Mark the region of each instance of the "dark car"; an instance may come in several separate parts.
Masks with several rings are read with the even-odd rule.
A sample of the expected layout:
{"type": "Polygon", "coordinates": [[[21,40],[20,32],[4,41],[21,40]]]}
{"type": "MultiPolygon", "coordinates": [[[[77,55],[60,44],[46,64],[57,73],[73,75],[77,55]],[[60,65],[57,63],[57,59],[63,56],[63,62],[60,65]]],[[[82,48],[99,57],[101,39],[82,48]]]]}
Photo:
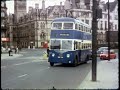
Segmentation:
{"type": "Polygon", "coordinates": [[[101,56],[99,55],[101,54],[106,50],[108,50],[108,47],[100,47],[97,52],[97,56],[101,56]]]}

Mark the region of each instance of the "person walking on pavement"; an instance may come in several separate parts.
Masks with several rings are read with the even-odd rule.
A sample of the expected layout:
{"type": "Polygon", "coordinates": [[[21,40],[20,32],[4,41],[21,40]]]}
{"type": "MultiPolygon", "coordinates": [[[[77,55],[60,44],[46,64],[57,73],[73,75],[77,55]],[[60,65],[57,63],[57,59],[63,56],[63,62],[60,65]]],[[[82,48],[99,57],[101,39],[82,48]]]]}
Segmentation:
{"type": "Polygon", "coordinates": [[[49,46],[47,49],[47,58],[49,55],[49,46]]]}
{"type": "Polygon", "coordinates": [[[8,49],[9,56],[14,56],[12,55],[11,54],[12,50],[13,49],[9,48],[8,49]]]}
{"type": "Polygon", "coordinates": [[[18,47],[16,47],[17,52],[19,53],[18,47]]]}

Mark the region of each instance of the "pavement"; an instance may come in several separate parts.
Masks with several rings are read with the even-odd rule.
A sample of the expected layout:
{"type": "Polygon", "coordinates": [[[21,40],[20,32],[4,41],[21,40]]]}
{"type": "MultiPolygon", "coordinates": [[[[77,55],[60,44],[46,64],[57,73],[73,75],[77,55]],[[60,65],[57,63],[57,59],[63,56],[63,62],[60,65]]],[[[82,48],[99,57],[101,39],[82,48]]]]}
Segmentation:
{"type": "MultiPolygon", "coordinates": [[[[16,58],[22,56],[23,56],[24,52],[25,54],[24,49],[22,52],[14,54],[16,53],[13,52],[11,53],[12,57],[11,55],[10,57],[8,52],[6,53],[2,53],[1,56],[1,60],[7,59],[11,59],[16,58]]],[[[48,60],[48,58],[46,52],[44,52],[42,58],[40,55],[40,59],[47,60],[48,60]]],[[[30,56],[30,58],[31,58],[31,57],[30,56]]]]}
{"type": "Polygon", "coordinates": [[[119,89],[119,85],[118,76],[119,75],[118,68],[119,68],[118,63],[119,65],[118,61],[119,63],[118,59],[111,59],[110,61],[104,60],[97,63],[97,70],[96,77],[96,81],[92,81],[92,71],[89,72],[89,73],[82,83],[83,84],[79,84],[81,85],[76,89],[119,89]]]}

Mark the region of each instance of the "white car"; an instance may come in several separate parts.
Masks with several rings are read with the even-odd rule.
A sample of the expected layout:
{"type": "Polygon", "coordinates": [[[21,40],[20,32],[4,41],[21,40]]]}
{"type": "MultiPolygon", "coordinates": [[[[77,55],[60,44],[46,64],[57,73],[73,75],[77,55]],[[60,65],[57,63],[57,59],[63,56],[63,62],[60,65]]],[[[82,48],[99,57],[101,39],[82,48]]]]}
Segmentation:
{"type": "Polygon", "coordinates": [[[98,56],[103,53],[104,50],[108,50],[108,47],[100,47],[97,52],[97,56],[98,56]]]}

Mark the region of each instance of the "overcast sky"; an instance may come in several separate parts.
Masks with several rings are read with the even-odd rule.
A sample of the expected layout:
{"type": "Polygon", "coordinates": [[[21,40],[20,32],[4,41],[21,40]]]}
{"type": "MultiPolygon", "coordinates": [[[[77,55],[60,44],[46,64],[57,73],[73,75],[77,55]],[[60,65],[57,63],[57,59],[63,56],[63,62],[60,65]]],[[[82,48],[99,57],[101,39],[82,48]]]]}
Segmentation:
{"type": "MultiPolygon", "coordinates": [[[[65,1],[65,0],[45,0],[45,7],[57,5],[61,5],[60,4],[61,1],[63,6],[65,1]]],[[[7,2],[6,0],[7,9],[8,7],[7,11],[8,15],[10,13],[14,13],[14,2],[13,1],[15,0],[8,0],[7,2]]],[[[30,6],[35,7],[35,3],[39,3],[39,8],[41,8],[42,4],[42,0],[27,0],[27,12],[28,10],[29,5],[30,6]]],[[[103,0],[101,1],[106,1],[104,2],[109,1],[107,0],[103,0]]],[[[110,1],[111,2],[115,0],[108,0],[110,1]]]]}

